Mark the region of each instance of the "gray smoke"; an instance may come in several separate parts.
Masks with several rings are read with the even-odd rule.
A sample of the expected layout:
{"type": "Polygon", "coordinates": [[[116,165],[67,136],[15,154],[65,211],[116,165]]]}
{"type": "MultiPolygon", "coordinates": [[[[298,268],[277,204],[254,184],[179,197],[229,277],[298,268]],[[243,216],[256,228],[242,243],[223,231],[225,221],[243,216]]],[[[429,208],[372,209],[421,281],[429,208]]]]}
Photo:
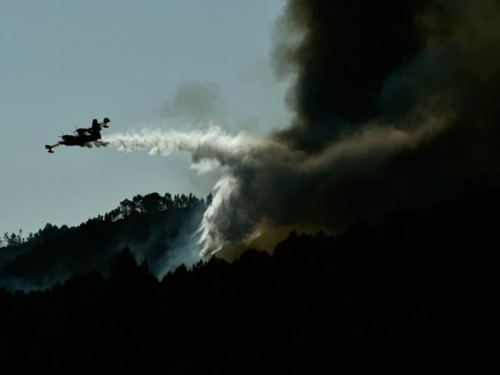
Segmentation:
{"type": "Polygon", "coordinates": [[[191,153],[193,165],[203,174],[218,170],[222,177],[214,188],[214,201],[203,217],[200,229],[201,254],[208,254],[240,244],[273,246],[287,229],[341,231],[358,219],[381,220],[391,209],[405,207],[423,207],[487,180],[497,182],[499,171],[500,69],[500,3],[494,0],[430,1],[336,1],[290,0],[277,26],[275,56],[278,73],[291,76],[294,82],[287,99],[295,114],[292,124],[267,139],[259,139],[242,132],[233,136],[215,125],[204,131],[183,132],[162,131],[115,135],[105,140],[125,151],[147,148],[151,154],[164,155],[174,152],[191,153]]]}
{"type": "MultiPolygon", "coordinates": [[[[393,155],[404,150],[416,148],[435,137],[449,126],[452,115],[435,114],[419,118],[422,114],[415,113],[413,129],[404,131],[388,124],[381,125],[376,122],[355,134],[330,145],[321,154],[311,155],[276,141],[254,138],[244,132],[232,137],[220,127],[212,126],[208,131],[194,131],[186,133],[175,131],[144,132],[140,134],[117,134],[106,138],[108,142],[127,152],[147,148],[150,154],[165,156],[175,152],[191,153],[193,166],[202,174],[218,170],[223,174],[214,189],[213,202],[205,213],[200,227],[201,235],[200,241],[202,254],[206,255],[243,241],[254,239],[276,227],[295,225],[303,226],[312,225],[319,228],[323,225],[330,227],[332,219],[341,221],[343,214],[347,214],[343,208],[337,207],[340,216],[335,212],[321,212],[325,187],[348,181],[354,170],[356,175],[364,170],[363,176],[368,182],[376,174],[380,164],[393,155]]],[[[426,114],[432,109],[425,107],[426,114]]]]}
{"type": "Polygon", "coordinates": [[[196,119],[200,119],[215,118],[221,115],[221,109],[223,101],[219,87],[213,83],[208,83],[194,82],[192,83],[186,83],[178,87],[172,99],[163,105],[161,112],[168,117],[188,117],[196,119]]]}

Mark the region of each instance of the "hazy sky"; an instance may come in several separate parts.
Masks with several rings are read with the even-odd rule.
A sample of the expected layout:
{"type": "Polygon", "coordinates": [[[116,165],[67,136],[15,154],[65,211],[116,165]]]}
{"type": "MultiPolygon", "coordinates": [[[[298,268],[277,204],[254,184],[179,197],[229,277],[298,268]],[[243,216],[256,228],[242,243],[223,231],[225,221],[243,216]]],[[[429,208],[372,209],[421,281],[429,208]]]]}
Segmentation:
{"type": "Polygon", "coordinates": [[[288,117],[284,103],[286,83],[275,81],[270,62],[271,38],[274,22],[282,11],[284,0],[142,0],[29,1],[1,0],[0,5],[0,102],[1,114],[0,139],[1,160],[0,201],[0,233],[23,230],[24,236],[41,228],[47,223],[74,226],[116,207],[123,199],[152,192],[191,193],[203,198],[209,193],[215,180],[190,170],[188,155],[174,155],[162,158],[150,156],[145,152],[129,154],[118,152],[115,148],[95,149],[60,146],[53,155],[46,152],[43,145],[55,143],[61,133],[70,134],[76,127],[89,127],[93,118],[110,117],[111,125],[102,135],[154,126],[195,127],[192,120],[211,118],[234,133],[243,129],[261,137],[274,128],[287,126],[288,117]]]}

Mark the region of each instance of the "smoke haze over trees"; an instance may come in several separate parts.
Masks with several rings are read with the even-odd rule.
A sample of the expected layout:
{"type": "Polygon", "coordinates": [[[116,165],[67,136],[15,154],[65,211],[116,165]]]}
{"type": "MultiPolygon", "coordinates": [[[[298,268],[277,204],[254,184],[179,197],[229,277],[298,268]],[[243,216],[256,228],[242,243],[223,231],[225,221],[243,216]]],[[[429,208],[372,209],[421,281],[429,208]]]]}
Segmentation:
{"type": "Polygon", "coordinates": [[[162,196],[156,192],[123,200],[117,208],[105,214],[89,220],[77,227],[69,228],[65,226],[59,227],[48,224],[41,230],[25,239],[20,235],[5,235],[9,240],[4,248],[0,248],[0,284],[11,288],[40,289],[53,286],[57,282],[62,282],[72,275],[89,272],[93,270],[101,272],[105,275],[109,273],[113,257],[126,246],[130,247],[139,261],[148,263],[152,273],[158,277],[182,264],[192,265],[200,259],[199,254],[197,230],[203,213],[206,208],[205,200],[191,195],[177,194],[172,196],[169,192],[162,196]]]}

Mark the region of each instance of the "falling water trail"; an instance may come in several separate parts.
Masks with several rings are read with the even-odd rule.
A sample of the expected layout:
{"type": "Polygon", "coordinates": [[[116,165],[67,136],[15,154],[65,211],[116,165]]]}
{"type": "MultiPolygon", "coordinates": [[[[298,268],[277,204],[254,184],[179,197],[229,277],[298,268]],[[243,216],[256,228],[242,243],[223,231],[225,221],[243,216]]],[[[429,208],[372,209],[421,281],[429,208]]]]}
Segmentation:
{"type": "Polygon", "coordinates": [[[233,175],[232,170],[251,153],[251,149],[257,146],[261,141],[243,132],[233,136],[219,126],[211,124],[205,131],[195,130],[184,132],[173,130],[144,130],[140,132],[131,132],[123,134],[116,134],[110,135],[94,146],[99,147],[112,145],[117,147],[119,151],[128,152],[145,149],[151,155],[167,156],[173,153],[190,153],[192,161],[192,168],[196,170],[201,174],[208,173],[218,170],[223,173],[214,187],[212,202],[204,214],[198,230],[199,235],[200,256],[208,256],[220,250],[224,243],[223,235],[218,230],[218,221],[229,203],[230,196],[236,194],[239,187],[238,181],[233,175]]]}

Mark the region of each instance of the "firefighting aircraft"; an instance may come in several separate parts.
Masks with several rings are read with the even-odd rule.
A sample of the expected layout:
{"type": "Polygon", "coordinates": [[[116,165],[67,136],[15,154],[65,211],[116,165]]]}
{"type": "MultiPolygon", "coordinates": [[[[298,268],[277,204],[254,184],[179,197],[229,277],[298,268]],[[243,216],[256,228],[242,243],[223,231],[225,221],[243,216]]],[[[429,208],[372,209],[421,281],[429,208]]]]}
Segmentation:
{"type": "Polygon", "coordinates": [[[100,124],[97,119],[93,119],[92,126],[89,128],[78,128],[74,131],[75,135],[63,135],[59,137],[63,139],[52,145],[45,145],[45,147],[49,153],[54,153],[53,148],[61,145],[72,146],[76,145],[80,146],[84,146],[94,141],[101,139],[101,135],[100,131],[104,128],[108,128],[109,118],[105,117],[100,124]]]}

